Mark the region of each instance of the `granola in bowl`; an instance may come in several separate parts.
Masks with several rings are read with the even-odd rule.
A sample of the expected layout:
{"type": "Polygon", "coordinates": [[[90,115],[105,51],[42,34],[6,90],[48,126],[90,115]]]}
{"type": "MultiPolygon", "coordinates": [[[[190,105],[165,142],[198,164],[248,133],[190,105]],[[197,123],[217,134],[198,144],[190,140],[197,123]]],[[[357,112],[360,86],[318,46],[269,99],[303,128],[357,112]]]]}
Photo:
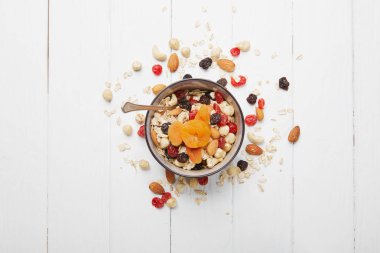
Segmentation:
{"type": "Polygon", "coordinates": [[[157,151],[166,161],[183,170],[194,170],[211,169],[224,160],[236,141],[236,135],[238,128],[236,122],[234,106],[224,99],[222,94],[218,92],[195,89],[193,90],[179,90],[167,96],[158,103],[164,106],[177,106],[169,111],[155,111],[150,123],[150,131],[152,139],[157,151]]]}

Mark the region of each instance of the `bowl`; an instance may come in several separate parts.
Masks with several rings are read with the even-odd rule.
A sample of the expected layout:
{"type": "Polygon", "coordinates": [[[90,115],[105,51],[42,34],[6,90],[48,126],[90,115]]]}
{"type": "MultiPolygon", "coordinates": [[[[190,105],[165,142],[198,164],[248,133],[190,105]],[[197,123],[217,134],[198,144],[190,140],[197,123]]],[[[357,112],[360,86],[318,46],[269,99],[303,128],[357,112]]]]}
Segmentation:
{"type": "Polygon", "coordinates": [[[239,151],[243,142],[245,128],[243,114],[238,102],[232,94],[225,88],[215,82],[204,79],[190,78],[192,79],[185,79],[174,83],[168,86],[159,93],[153,100],[151,104],[156,106],[161,100],[179,90],[196,90],[194,89],[213,91],[217,91],[221,93],[226,101],[234,107],[237,127],[236,140],[231,149],[227,154],[223,161],[219,163],[210,169],[206,168],[201,170],[185,170],[174,165],[167,161],[157,152],[157,148],[153,142],[151,135],[151,121],[154,115],[154,111],[148,111],[146,115],[145,126],[145,136],[148,147],[151,153],[160,165],[178,175],[186,177],[205,177],[216,173],[224,169],[235,157],[239,151]]]}

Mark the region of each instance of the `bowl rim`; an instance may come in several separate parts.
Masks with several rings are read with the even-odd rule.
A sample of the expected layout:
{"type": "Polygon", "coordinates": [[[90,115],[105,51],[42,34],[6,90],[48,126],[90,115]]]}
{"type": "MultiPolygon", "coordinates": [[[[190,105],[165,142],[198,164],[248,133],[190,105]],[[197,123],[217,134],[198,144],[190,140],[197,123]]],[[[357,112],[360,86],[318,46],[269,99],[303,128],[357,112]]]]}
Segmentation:
{"type": "Polygon", "coordinates": [[[245,126],[243,112],[238,101],[233,94],[224,87],[216,82],[208,79],[198,78],[189,78],[187,79],[183,79],[172,83],[166,87],[155,96],[150,104],[153,105],[156,101],[161,93],[163,93],[172,86],[184,82],[191,80],[202,82],[209,83],[216,85],[231,97],[234,101],[237,107],[240,112],[242,119],[242,127],[241,131],[242,137],[240,142],[237,147],[236,152],[230,158],[229,162],[222,166],[218,169],[214,171],[195,176],[191,176],[174,171],[168,166],[162,163],[160,159],[155,155],[160,155],[156,151],[152,150],[154,148],[150,144],[148,140],[149,136],[146,134],[148,133],[147,128],[148,117],[149,111],[146,112],[145,116],[145,140],[149,150],[151,154],[154,158],[163,168],[172,172],[177,175],[182,176],[188,178],[198,178],[210,176],[224,170],[237,155],[239,152],[244,141],[245,131],[245,126]]]}

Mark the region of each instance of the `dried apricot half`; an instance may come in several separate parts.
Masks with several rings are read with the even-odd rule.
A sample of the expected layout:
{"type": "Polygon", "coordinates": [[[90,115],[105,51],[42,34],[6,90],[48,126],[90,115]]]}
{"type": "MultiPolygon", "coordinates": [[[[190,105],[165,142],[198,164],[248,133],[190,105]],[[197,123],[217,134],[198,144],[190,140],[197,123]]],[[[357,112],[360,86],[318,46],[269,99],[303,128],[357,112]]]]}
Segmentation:
{"type": "Polygon", "coordinates": [[[195,119],[193,120],[188,121],[182,125],[181,134],[181,138],[187,147],[192,148],[196,148],[203,147],[207,145],[209,141],[211,133],[210,126],[203,121],[195,119]]]}
{"type": "Polygon", "coordinates": [[[206,105],[202,105],[197,113],[195,117],[196,120],[201,120],[207,124],[210,124],[210,110],[209,106],[206,105]]]}
{"type": "Polygon", "coordinates": [[[179,146],[182,142],[181,134],[181,130],[183,126],[183,124],[179,121],[174,121],[169,127],[168,132],[168,136],[170,141],[173,146],[179,146]]]}
{"type": "Polygon", "coordinates": [[[188,154],[189,158],[193,163],[197,164],[202,162],[202,148],[192,148],[186,147],[186,153],[188,154]]]}

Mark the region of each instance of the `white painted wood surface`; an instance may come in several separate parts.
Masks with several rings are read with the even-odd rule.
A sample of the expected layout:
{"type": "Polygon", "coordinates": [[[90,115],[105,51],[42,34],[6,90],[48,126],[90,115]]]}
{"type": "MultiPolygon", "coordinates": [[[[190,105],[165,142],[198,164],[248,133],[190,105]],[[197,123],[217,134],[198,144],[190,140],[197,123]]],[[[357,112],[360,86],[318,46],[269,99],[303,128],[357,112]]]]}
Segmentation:
{"type": "MultiPolygon", "coordinates": [[[[379,164],[380,84],[377,78],[380,55],[377,47],[380,42],[380,5],[375,1],[302,1],[298,0],[262,1],[223,0],[217,2],[196,0],[189,2],[175,0],[139,1],[105,0],[55,1],[0,1],[0,84],[2,97],[0,104],[0,252],[264,252],[345,252],[374,253],[380,251],[380,213],[379,164]],[[149,154],[144,141],[135,134],[139,126],[134,122],[135,112],[124,116],[119,110],[120,100],[135,95],[140,103],[149,103],[154,95],[142,93],[145,86],[181,79],[181,73],[152,76],[150,68],[155,62],[151,55],[151,48],[154,43],[170,54],[167,43],[172,36],[180,38],[182,43],[191,47],[194,41],[207,38],[213,33],[213,42],[222,47],[226,55],[236,41],[251,40],[251,52],[239,55],[237,73],[247,74],[249,82],[245,88],[231,89],[241,101],[245,114],[252,110],[244,101],[248,93],[258,87],[267,101],[264,135],[271,137],[273,127],[279,129],[282,137],[271,166],[263,169],[243,184],[216,186],[217,176],[213,176],[205,188],[208,192],[207,201],[198,206],[194,202],[195,194],[189,191],[178,198],[178,208],[157,210],[150,205],[152,195],[146,187],[151,180],[164,179],[163,171],[149,154]],[[108,105],[100,97],[106,81],[121,85],[122,89],[114,93],[114,102],[108,105]],[[301,139],[293,148],[285,139],[293,123],[301,126],[301,139]],[[124,161],[146,159],[152,164],[149,171],[134,169],[124,161]],[[133,138],[126,138],[117,124],[119,116],[122,123],[131,123],[134,129],[133,138]],[[290,91],[276,90],[274,86],[280,76],[287,76],[291,83],[290,91]],[[135,59],[143,62],[143,71],[124,78],[135,59]],[[282,108],[294,108],[294,115],[278,116],[277,111],[282,108]],[[120,153],[117,147],[127,142],[133,149],[120,153]],[[107,118],[102,111],[115,109],[117,114],[107,118]],[[262,193],[257,184],[267,179],[262,193]],[[278,165],[279,158],[284,158],[284,165],[278,165]],[[212,31],[207,31],[208,22],[212,31]]],[[[217,68],[204,72],[199,67],[186,69],[194,76],[216,79],[221,75],[217,68]]],[[[193,54],[203,55],[206,45],[191,49],[193,54]]],[[[242,152],[234,161],[245,157],[242,152]]]]}

